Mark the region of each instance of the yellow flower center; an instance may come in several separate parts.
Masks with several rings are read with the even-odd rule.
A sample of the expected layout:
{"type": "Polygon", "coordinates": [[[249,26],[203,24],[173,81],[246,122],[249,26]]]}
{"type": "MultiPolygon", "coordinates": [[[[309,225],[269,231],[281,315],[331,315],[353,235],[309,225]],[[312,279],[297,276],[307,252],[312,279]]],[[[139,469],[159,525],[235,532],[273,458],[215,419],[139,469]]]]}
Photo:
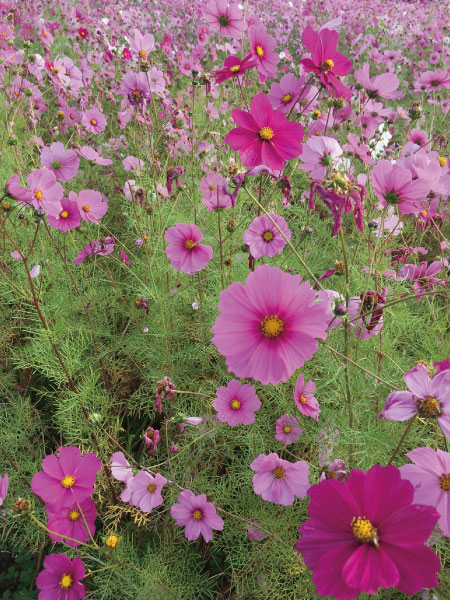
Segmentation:
{"type": "Polygon", "coordinates": [[[230,67],[230,72],[233,73],[237,73],[240,69],[240,64],[236,64],[238,65],[232,65],[234,66],[230,67]]]}
{"type": "Polygon", "coordinates": [[[447,164],[447,159],[444,157],[438,157],[438,159],[437,159],[441,167],[445,167],[447,164]]]}
{"type": "Polygon", "coordinates": [[[215,189],[215,187],[212,183],[210,186],[209,184],[209,189],[212,191],[216,190],[215,189]]]}
{"type": "Polygon", "coordinates": [[[195,247],[196,243],[191,239],[189,239],[185,241],[184,246],[187,250],[191,250],[195,247]]]}
{"type": "Polygon", "coordinates": [[[440,477],[440,489],[446,492],[450,492],[450,474],[447,474],[440,477]]]}
{"type": "Polygon", "coordinates": [[[241,402],[237,399],[235,397],[230,404],[230,406],[233,410],[237,410],[240,408],[241,404],[241,402]]]}
{"type": "Polygon", "coordinates": [[[304,395],[300,395],[299,400],[299,401],[301,404],[305,404],[307,403],[307,399],[304,395]]]}
{"type": "Polygon", "coordinates": [[[202,519],[203,515],[202,511],[198,509],[197,509],[193,512],[192,516],[194,520],[198,520],[197,521],[202,519]]]}
{"type": "Polygon", "coordinates": [[[273,130],[271,128],[267,127],[263,127],[259,132],[259,135],[262,140],[270,140],[273,138],[274,134],[273,130]]]}
{"type": "Polygon", "coordinates": [[[286,475],[285,469],[283,467],[279,466],[275,468],[274,468],[272,472],[275,479],[284,479],[286,475]]]}
{"type": "Polygon", "coordinates": [[[64,219],[67,219],[69,215],[68,211],[64,210],[60,212],[60,217],[64,219]]]}
{"type": "Polygon", "coordinates": [[[282,97],[282,101],[284,104],[288,104],[292,99],[293,98],[292,94],[288,93],[282,97]]]}
{"type": "Polygon", "coordinates": [[[97,121],[96,119],[92,119],[91,122],[92,125],[95,126],[97,125],[97,121]]]}
{"type": "Polygon", "coordinates": [[[156,484],[152,483],[149,483],[147,487],[147,491],[151,493],[153,493],[155,492],[157,488],[156,484]]]}
{"type": "Polygon", "coordinates": [[[322,72],[326,73],[331,70],[334,66],[334,62],[330,59],[326,59],[320,66],[320,68],[322,72]]]}
{"type": "Polygon", "coordinates": [[[317,109],[316,109],[313,114],[317,117],[320,117],[321,113],[321,111],[317,109]]]}
{"type": "Polygon", "coordinates": [[[351,523],[354,537],[360,542],[365,543],[373,542],[377,546],[377,530],[366,517],[354,517],[351,523]]]}
{"type": "Polygon", "coordinates": [[[287,425],[286,424],[283,428],[283,432],[287,434],[291,432],[291,427],[287,425]]]}
{"type": "Polygon", "coordinates": [[[427,212],[426,210],[422,210],[420,213],[420,214],[422,217],[426,217],[427,216],[427,212]]]}
{"type": "Polygon", "coordinates": [[[263,57],[264,55],[264,49],[259,45],[257,45],[255,49],[256,52],[259,57],[263,57]]]}
{"type": "Polygon", "coordinates": [[[72,487],[75,483],[75,479],[73,476],[69,475],[66,475],[61,481],[62,486],[67,489],[72,487]]]}
{"type": "Polygon", "coordinates": [[[278,336],[284,329],[284,324],[282,320],[276,315],[271,315],[265,317],[261,322],[261,329],[263,334],[267,337],[274,338],[278,336]]]}
{"type": "Polygon", "coordinates": [[[119,541],[119,539],[116,535],[112,534],[108,536],[105,541],[105,545],[110,548],[114,548],[118,545],[119,541]]]}
{"type": "Polygon", "coordinates": [[[34,193],[34,195],[37,200],[41,200],[43,196],[42,190],[36,189],[34,193]]]}
{"type": "Polygon", "coordinates": [[[139,52],[139,56],[144,59],[145,59],[147,55],[145,51],[144,50],[140,50],[139,52]]]}
{"type": "Polygon", "coordinates": [[[80,514],[77,510],[73,510],[69,512],[68,517],[70,521],[76,521],[80,518],[80,514]]]}
{"type": "Polygon", "coordinates": [[[420,412],[422,416],[427,417],[438,417],[441,413],[439,403],[437,399],[432,396],[428,396],[422,400],[420,407],[420,412]]]}
{"type": "Polygon", "coordinates": [[[263,238],[266,242],[270,242],[273,238],[274,236],[272,232],[271,231],[267,231],[263,233],[263,238]]]}
{"type": "Polygon", "coordinates": [[[86,212],[90,212],[90,205],[86,204],[82,206],[82,209],[86,212]]]}
{"type": "Polygon", "coordinates": [[[72,576],[68,574],[64,574],[61,579],[60,582],[60,587],[62,587],[64,589],[68,589],[72,586],[73,582],[73,580],[72,576]]]}

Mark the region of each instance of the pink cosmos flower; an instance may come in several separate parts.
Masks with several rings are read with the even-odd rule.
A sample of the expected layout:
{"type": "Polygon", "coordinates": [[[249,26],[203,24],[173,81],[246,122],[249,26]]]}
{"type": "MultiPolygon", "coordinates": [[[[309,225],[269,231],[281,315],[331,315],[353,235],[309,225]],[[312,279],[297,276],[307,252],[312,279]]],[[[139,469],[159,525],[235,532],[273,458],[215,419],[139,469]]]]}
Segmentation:
{"type": "MultiPolygon", "coordinates": [[[[244,232],[243,237],[244,242],[249,246],[250,253],[253,258],[257,259],[264,256],[271,257],[281,253],[286,244],[285,240],[281,235],[279,231],[266,214],[255,218],[250,224],[249,228],[244,232]]],[[[290,240],[291,233],[284,218],[271,212],[270,217],[277,225],[287,239],[290,240]]]]}
{"type": "Polygon", "coordinates": [[[127,99],[132,106],[137,106],[142,104],[144,100],[148,99],[150,95],[149,92],[149,87],[146,73],[130,71],[125,74],[120,87],[120,91],[127,99]]]}
{"type": "Polygon", "coordinates": [[[1,507],[6,497],[8,490],[8,475],[6,472],[2,479],[1,475],[0,478],[0,505],[1,507]]]}
{"type": "MultiPolygon", "coordinates": [[[[95,535],[96,528],[94,523],[97,515],[97,511],[94,503],[91,498],[86,498],[83,502],[75,503],[69,507],[60,507],[59,505],[47,504],[46,508],[46,512],[49,518],[47,526],[50,531],[69,537],[80,542],[86,542],[95,535]],[[89,527],[89,532],[87,531],[84,519],[89,527]]],[[[72,547],[78,547],[80,544],[51,533],[48,537],[57,542],[61,541],[72,547]]]]}
{"type": "Polygon", "coordinates": [[[220,386],[216,392],[217,396],[213,403],[213,407],[218,413],[217,417],[220,422],[225,422],[232,426],[239,424],[249,425],[255,421],[255,411],[260,409],[261,403],[253,386],[245,384],[241,384],[238,380],[231,380],[226,387],[220,386]]]}
{"type": "Polygon", "coordinates": [[[348,133],[347,139],[349,143],[342,146],[343,150],[347,152],[351,153],[358,157],[361,161],[367,164],[372,164],[374,161],[371,155],[371,150],[370,152],[369,146],[360,141],[359,137],[352,133],[348,133]]]}
{"type": "Polygon", "coordinates": [[[77,447],[68,446],[59,448],[59,459],[54,454],[44,457],[42,464],[43,472],[34,473],[31,485],[31,490],[44,501],[61,507],[69,507],[84,500],[95,492],[93,487],[97,473],[101,468],[101,461],[92,453],[87,453],[83,456],[77,447]]]}
{"type": "Polygon", "coordinates": [[[99,165],[104,166],[109,166],[113,164],[113,160],[103,158],[96,150],[89,146],[82,146],[77,150],[78,154],[87,160],[99,165]]]}
{"type": "Polygon", "coordinates": [[[235,151],[240,151],[240,160],[245,166],[254,167],[263,164],[273,170],[282,170],[286,161],[300,156],[302,150],[301,143],[304,133],[303,127],[299,124],[288,121],[282,111],[274,110],[266,96],[261,92],[250,101],[250,113],[237,109],[232,109],[232,117],[238,127],[230,131],[225,138],[226,143],[235,151]]]}
{"type": "Polygon", "coordinates": [[[417,88],[429,92],[437,91],[439,88],[450,89],[450,72],[445,70],[437,70],[435,71],[427,71],[421,74],[416,83],[417,88]]]}
{"type": "Polygon", "coordinates": [[[287,414],[283,414],[276,422],[275,430],[276,428],[275,440],[282,442],[286,446],[291,444],[298,440],[302,432],[300,425],[299,419],[296,417],[291,417],[287,414]]]}
{"type": "Polygon", "coordinates": [[[313,86],[306,85],[306,78],[303,74],[298,80],[292,73],[286,73],[279,82],[273,82],[271,85],[271,91],[267,97],[274,109],[280,110],[285,113],[288,113],[298,101],[304,99],[308,102],[313,86]]]}
{"type": "Polygon", "coordinates": [[[353,215],[355,227],[360,231],[364,230],[363,212],[364,206],[364,202],[367,192],[363,185],[351,182],[347,176],[338,172],[330,173],[329,179],[321,181],[312,181],[310,188],[309,207],[314,210],[315,206],[314,198],[316,194],[321,198],[324,203],[329,209],[332,215],[334,223],[333,224],[332,237],[337,235],[342,226],[342,214],[353,211],[353,215]]]}
{"type": "Polygon", "coordinates": [[[232,55],[227,57],[224,62],[224,67],[221,69],[215,70],[213,76],[216,80],[216,83],[221,83],[233,77],[237,77],[246,71],[256,66],[256,61],[253,60],[251,52],[243,59],[241,59],[237,56],[232,55]]]}
{"type": "Polygon", "coordinates": [[[378,99],[376,98],[395,99],[403,98],[404,94],[398,90],[399,82],[398,78],[394,73],[388,72],[370,78],[370,65],[366,61],[361,69],[357,69],[354,73],[355,78],[367,91],[369,98],[378,99]]]}
{"type": "Polygon", "coordinates": [[[263,25],[251,25],[248,30],[248,37],[252,56],[256,63],[261,82],[264,82],[267,78],[276,77],[278,70],[276,65],[279,63],[280,59],[277,53],[273,52],[276,46],[276,39],[267,34],[267,28],[263,25]]]}
{"type": "Polygon", "coordinates": [[[147,447],[149,447],[148,451],[150,455],[154,454],[159,443],[160,443],[161,437],[159,430],[152,428],[154,427],[148,426],[143,436],[144,441],[147,447]]]}
{"type": "Polygon", "coordinates": [[[153,50],[155,46],[154,41],[154,36],[149,33],[142,35],[139,30],[135,29],[132,31],[133,35],[130,41],[130,45],[135,54],[137,54],[140,59],[146,59],[149,53],[153,50]]]}
{"type": "Polygon", "coordinates": [[[309,282],[302,282],[300,275],[291,275],[276,267],[264,265],[258,267],[248,275],[244,285],[236,281],[221,292],[218,307],[220,314],[211,330],[214,335],[211,341],[215,344],[219,352],[225,356],[229,372],[233,371],[237,377],[252,378],[264,384],[285,381],[312,356],[317,349],[318,344],[315,338],[325,339],[328,320],[326,303],[315,303],[316,295],[309,282]]]}
{"type": "Polygon", "coordinates": [[[421,209],[420,202],[425,200],[430,190],[429,184],[426,181],[419,179],[413,181],[411,171],[385,160],[380,160],[373,168],[371,174],[371,180],[374,191],[383,206],[396,205],[402,214],[418,214],[421,209]]]}
{"type": "Polygon", "coordinates": [[[348,309],[348,319],[356,337],[361,339],[366,340],[380,333],[383,326],[383,306],[386,300],[386,291],[383,287],[381,295],[375,291],[362,292],[358,298],[358,296],[350,298],[348,309]]]}
{"type": "Polygon", "coordinates": [[[440,515],[438,524],[442,532],[446,536],[450,536],[450,454],[439,449],[435,450],[430,448],[422,447],[413,450],[405,455],[415,464],[408,464],[400,467],[401,477],[409,481],[414,487],[414,502],[435,508],[440,515]]]}
{"type": "Polygon", "coordinates": [[[343,150],[337,141],[333,138],[324,136],[310,138],[303,146],[301,157],[302,163],[298,168],[308,173],[311,178],[316,179],[323,179],[328,169],[334,165],[342,154],[343,150]]]}
{"type": "Polygon", "coordinates": [[[166,249],[166,256],[171,259],[172,267],[185,273],[191,275],[200,270],[212,259],[213,251],[209,245],[198,243],[203,239],[203,235],[198,227],[193,224],[181,223],[177,223],[174,227],[170,227],[165,234],[165,240],[169,244],[166,249]]]}
{"type": "Polygon", "coordinates": [[[43,167],[45,167],[53,172],[57,179],[61,181],[68,181],[74,178],[77,174],[80,160],[72,149],[65,150],[64,145],[60,142],[53,142],[50,147],[43,147],[41,154],[41,163],[43,167]]]}
{"type": "Polygon", "coordinates": [[[172,506],[170,511],[172,516],[175,520],[177,525],[186,527],[185,532],[185,537],[190,541],[196,540],[201,534],[205,542],[211,541],[212,537],[212,529],[217,530],[223,530],[224,521],[217,515],[215,505],[207,501],[205,493],[197,496],[189,489],[184,489],[178,496],[178,503],[172,506]]]}
{"type": "Polygon", "coordinates": [[[301,553],[306,564],[313,572],[313,581],[320,596],[330,595],[339,600],[351,600],[363,593],[375,594],[379,588],[394,587],[407,594],[418,593],[423,587],[435,587],[438,581],[436,574],[440,568],[439,557],[425,545],[439,517],[438,513],[430,507],[413,504],[414,489],[410,483],[401,479],[400,472],[396,467],[375,465],[367,472],[353,469],[345,482],[334,479],[325,480],[309,489],[310,502],[308,506],[309,519],[299,528],[300,538],[295,548],[301,553]]]}
{"type": "Polygon", "coordinates": [[[133,470],[122,452],[116,452],[110,457],[111,467],[111,475],[117,480],[123,482],[126,486],[122,492],[120,497],[123,502],[130,502],[132,494],[130,485],[134,477],[133,470]]]}
{"type": "Polygon", "coordinates": [[[83,113],[83,114],[81,123],[89,133],[98,134],[104,131],[106,127],[107,120],[104,114],[99,110],[95,108],[92,108],[83,113]]]}
{"type": "Polygon", "coordinates": [[[53,228],[65,232],[70,231],[70,230],[79,226],[81,221],[81,215],[78,206],[77,201],[72,198],[66,198],[64,197],[61,202],[59,207],[52,206],[48,216],[48,223],[53,228]]]}
{"type": "Polygon", "coordinates": [[[88,256],[95,255],[106,256],[110,254],[114,251],[115,245],[115,238],[111,237],[107,237],[99,240],[95,240],[91,242],[88,242],[85,248],[79,252],[76,258],[73,262],[74,265],[81,264],[88,256]]]}
{"type": "Polygon", "coordinates": [[[303,374],[300,374],[297,379],[294,391],[294,401],[297,407],[303,415],[313,418],[318,422],[320,411],[319,403],[318,402],[314,395],[316,391],[316,384],[312,381],[308,381],[305,383],[303,374]]]}
{"type": "Polygon", "coordinates": [[[227,0],[209,0],[203,15],[209,26],[210,31],[219,33],[222,37],[230,37],[236,39],[241,39],[242,35],[243,23],[242,12],[236,4],[229,5],[227,0]]]}
{"type": "Polygon", "coordinates": [[[200,180],[199,189],[202,195],[202,204],[207,207],[209,211],[213,211],[219,209],[231,208],[232,204],[230,196],[227,190],[229,180],[221,175],[212,172],[200,180]]]}
{"type": "Polygon", "coordinates": [[[147,79],[149,88],[151,92],[162,97],[166,87],[166,83],[164,77],[164,73],[153,66],[146,74],[147,79]]]}
{"type": "Polygon", "coordinates": [[[85,570],[84,565],[80,558],[76,557],[71,560],[67,555],[53,553],[46,556],[44,560],[44,569],[38,575],[36,579],[36,587],[41,590],[38,596],[39,600],[78,600],[85,597],[85,590],[84,585],[79,582],[85,575],[85,570]]]}
{"type": "Polygon", "coordinates": [[[435,285],[445,286],[445,282],[439,278],[433,277],[442,270],[443,266],[442,261],[434,261],[429,266],[425,260],[418,266],[411,264],[406,264],[403,269],[403,276],[410,280],[414,281],[413,288],[414,291],[417,296],[416,300],[418,301],[422,299],[428,290],[433,291],[435,285]]]}
{"type": "Polygon", "coordinates": [[[26,201],[30,202],[35,209],[43,208],[47,212],[58,207],[64,193],[61,184],[57,182],[54,173],[46,169],[35,169],[28,175],[27,180],[29,188],[26,201]]]}
{"type": "Polygon", "coordinates": [[[435,418],[446,438],[450,440],[450,370],[443,370],[430,379],[427,367],[420,363],[404,374],[404,380],[410,391],[396,391],[387,396],[384,409],[378,416],[394,421],[404,421],[418,414],[424,418],[435,418]]]}
{"type": "Polygon", "coordinates": [[[142,512],[147,513],[163,503],[163,500],[161,492],[163,486],[167,483],[167,479],[158,473],[154,477],[145,471],[141,471],[135,475],[129,485],[132,495],[132,504],[140,508],[142,512]]]}
{"type": "Polygon", "coordinates": [[[292,505],[296,498],[304,498],[310,486],[308,478],[309,466],[305,461],[298,461],[294,463],[281,459],[275,452],[268,455],[260,454],[250,465],[251,469],[256,472],[252,479],[255,494],[260,495],[264,500],[287,506],[292,505]]]}
{"type": "Polygon", "coordinates": [[[86,222],[90,222],[97,223],[106,213],[108,209],[108,201],[100,192],[92,190],[82,190],[77,194],[71,191],[69,193],[69,199],[76,202],[81,218],[86,222]]]}
{"type": "Polygon", "coordinates": [[[426,131],[419,129],[415,128],[410,131],[408,138],[408,140],[417,145],[418,146],[426,145],[428,137],[426,131]]]}
{"type": "Polygon", "coordinates": [[[351,90],[340,81],[338,77],[347,75],[352,69],[352,63],[350,59],[341,53],[337,51],[337,46],[339,34],[336,30],[323,29],[318,33],[314,31],[312,27],[308,25],[303,32],[302,39],[303,43],[311,53],[311,58],[304,58],[301,62],[306,72],[315,72],[321,81],[332,95],[349,99],[351,96],[351,90]]]}

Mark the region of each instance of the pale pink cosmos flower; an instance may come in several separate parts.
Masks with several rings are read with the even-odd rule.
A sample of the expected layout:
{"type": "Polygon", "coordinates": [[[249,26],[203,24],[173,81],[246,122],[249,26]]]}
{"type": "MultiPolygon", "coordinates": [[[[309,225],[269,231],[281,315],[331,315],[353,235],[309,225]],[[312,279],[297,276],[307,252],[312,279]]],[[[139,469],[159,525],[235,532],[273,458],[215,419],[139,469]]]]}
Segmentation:
{"type": "Polygon", "coordinates": [[[407,464],[400,467],[400,471],[402,479],[407,479],[414,487],[414,503],[434,507],[440,515],[438,523],[441,530],[444,535],[450,537],[450,454],[439,449],[435,450],[427,447],[420,447],[409,452],[405,455],[415,464],[407,464]]]}
{"type": "Polygon", "coordinates": [[[162,96],[164,92],[166,87],[166,83],[165,81],[163,72],[159,70],[155,67],[152,67],[146,74],[147,79],[150,91],[151,92],[156,94],[162,96]]]}
{"type": "Polygon", "coordinates": [[[60,204],[64,193],[61,184],[57,182],[54,173],[46,169],[35,169],[28,175],[27,180],[29,188],[28,202],[32,204],[35,209],[43,208],[46,212],[55,211],[60,204]]]}
{"type": "Polygon", "coordinates": [[[229,5],[227,0],[209,0],[203,15],[209,26],[209,31],[218,33],[224,37],[230,37],[236,39],[242,39],[243,21],[242,12],[236,4],[229,5]]]}
{"type": "Polygon", "coordinates": [[[133,505],[139,507],[142,512],[146,513],[151,512],[152,509],[160,506],[163,502],[162,494],[161,493],[163,486],[167,483],[167,479],[158,473],[153,477],[152,475],[144,471],[140,471],[134,476],[133,480],[128,484],[132,495],[131,502],[133,505]]]}
{"type": "Polygon", "coordinates": [[[289,112],[298,101],[304,99],[308,103],[313,86],[307,85],[306,77],[303,75],[298,79],[291,73],[286,73],[279,82],[273,82],[271,85],[271,92],[267,96],[273,108],[280,110],[285,113],[289,112]]]}
{"type": "Polygon", "coordinates": [[[94,134],[98,134],[104,131],[106,127],[107,121],[106,117],[101,111],[96,108],[91,108],[83,113],[82,120],[81,122],[84,128],[89,132],[94,134]]]}
{"type": "Polygon", "coordinates": [[[61,201],[60,206],[55,210],[55,206],[52,206],[52,212],[47,216],[50,227],[65,232],[67,232],[74,228],[79,227],[81,220],[81,215],[76,200],[64,197],[61,201]]]}
{"type": "Polygon", "coordinates": [[[92,190],[83,190],[76,194],[70,190],[69,195],[69,199],[76,202],[82,219],[86,222],[90,222],[97,223],[106,213],[108,209],[108,202],[105,196],[103,196],[100,192],[92,190]]]}
{"type": "Polygon", "coordinates": [[[253,386],[246,384],[242,384],[237,380],[231,380],[226,387],[220,386],[216,392],[217,396],[213,403],[213,407],[218,413],[217,417],[219,421],[228,423],[231,427],[239,424],[248,425],[254,422],[255,418],[255,411],[260,409],[261,403],[253,386]]]}
{"type": "Polygon", "coordinates": [[[320,411],[319,403],[318,402],[314,395],[316,391],[316,384],[312,381],[308,381],[305,383],[303,374],[300,374],[297,379],[294,391],[294,401],[297,407],[303,415],[313,418],[318,422],[320,411]]]}
{"type": "Polygon", "coordinates": [[[212,529],[217,530],[223,530],[224,522],[217,514],[214,504],[208,502],[205,494],[201,494],[197,496],[189,489],[184,489],[178,496],[178,503],[172,506],[170,510],[171,515],[179,526],[185,526],[185,537],[190,541],[196,540],[201,535],[206,543],[212,540],[212,529]]]}
{"type": "Polygon", "coordinates": [[[182,223],[178,223],[173,227],[168,228],[165,234],[165,241],[169,244],[166,248],[166,256],[171,259],[172,267],[185,273],[191,275],[205,267],[213,257],[213,249],[208,245],[198,243],[203,239],[203,235],[198,227],[194,224],[182,223]]]}
{"type": "Polygon", "coordinates": [[[276,422],[275,430],[276,428],[275,439],[286,446],[291,444],[298,440],[302,432],[300,425],[299,419],[296,417],[291,417],[287,414],[283,414],[276,422]]]}
{"type": "Polygon", "coordinates": [[[265,214],[254,219],[250,224],[249,228],[244,232],[243,237],[244,242],[248,245],[250,253],[255,259],[267,256],[272,257],[282,252],[287,242],[280,233],[279,228],[282,232],[288,241],[291,237],[291,233],[284,218],[271,212],[269,217],[265,214]],[[276,222],[277,228],[272,221],[276,222]]]}
{"type": "Polygon", "coordinates": [[[112,160],[104,158],[93,148],[89,146],[83,146],[77,149],[78,154],[87,160],[99,165],[104,166],[109,166],[113,164],[112,160]]]}
{"type": "Polygon", "coordinates": [[[212,172],[200,180],[199,189],[202,195],[202,204],[207,207],[209,211],[229,208],[233,205],[229,194],[227,190],[229,179],[217,173],[212,172]]]}
{"type": "Polygon", "coordinates": [[[120,497],[123,502],[130,502],[132,493],[131,490],[130,485],[134,477],[133,470],[122,452],[116,452],[110,457],[111,467],[111,475],[117,480],[123,482],[126,486],[122,492],[120,497]]]}
{"type": "Polygon", "coordinates": [[[149,33],[142,35],[138,29],[132,30],[133,36],[130,40],[130,44],[131,48],[136,55],[141,59],[147,59],[148,54],[153,50],[155,46],[154,41],[154,36],[149,33]]]}
{"type": "Polygon", "coordinates": [[[275,452],[268,455],[261,454],[250,464],[250,468],[257,473],[253,477],[254,492],[264,500],[285,506],[293,505],[295,498],[305,498],[310,485],[308,479],[309,465],[304,461],[298,461],[294,463],[281,459],[275,452]]]}
{"type": "Polygon", "coordinates": [[[399,82],[397,75],[389,72],[374,76],[375,77],[370,78],[370,65],[366,61],[361,69],[357,69],[354,74],[355,78],[367,91],[369,98],[374,98],[397,99],[401,98],[405,95],[398,90],[399,82]]]}
{"type": "Polygon", "coordinates": [[[323,179],[328,169],[336,164],[343,151],[338,142],[333,138],[325,136],[311,137],[303,146],[301,157],[302,164],[297,167],[308,173],[312,179],[323,179]]]}
{"type": "Polygon", "coordinates": [[[405,264],[402,275],[409,280],[414,281],[413,288],[414,291],[417,296],[416,300],[418,301],[422,299],[428,290],[433,291],[435,285],[445,286],[445,282],[439,278],[433,277],[442,270],[443,266],[441,261],[433,261],[429,266],[425,260],[417,266],[413,264],[405,264]]]}
{"type": "Polygon", "coordinates": [[[407,169],[392,163],[387,160],[380,160],[373,168],[370,176],[373,188],[376,195],[384,207],[391,205],[397,206],[399,211],[403,214],[417,214],[421,211],[421,206],[420,202],[425,200],[430,190],[429,183],[421,179],[413,180],[411,172],[407,169]]]}
{"type": "Polygon", "coordinates": [[[72,149],[65,150],[64,145],[60,142],[53,142],[50,147],[45,146],[42,150],[41,155],[41,165],[52,171],[59,181],[68,181],[74,178],[77,174],[80,160],[72,149]]]}

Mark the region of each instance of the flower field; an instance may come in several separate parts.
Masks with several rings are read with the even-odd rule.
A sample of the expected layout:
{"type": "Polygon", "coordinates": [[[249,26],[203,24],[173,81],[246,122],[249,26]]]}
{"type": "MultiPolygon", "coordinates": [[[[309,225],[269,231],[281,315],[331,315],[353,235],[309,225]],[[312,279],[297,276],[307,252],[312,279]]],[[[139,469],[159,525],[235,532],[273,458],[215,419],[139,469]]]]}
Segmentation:
{"type": "Polygon", "coordinates": [[[436,0],[335,0],[80,0],[0,1],[0,178],[0,596],[2,600],[186,600],[449,599],[450,595],[450,4],[436,0]]]}

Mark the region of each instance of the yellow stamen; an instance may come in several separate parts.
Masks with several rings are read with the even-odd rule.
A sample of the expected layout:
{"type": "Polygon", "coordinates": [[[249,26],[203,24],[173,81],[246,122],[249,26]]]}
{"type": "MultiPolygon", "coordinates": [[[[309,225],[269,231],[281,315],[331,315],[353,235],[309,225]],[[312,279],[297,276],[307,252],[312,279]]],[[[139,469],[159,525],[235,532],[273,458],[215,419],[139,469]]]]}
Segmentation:
{"type": "Polygon", "coordinates": [[[285,469],[283,467],[279,466],[275,468],[274,468],[272,472],[275,479],[284,479],[286,475],[285,469]]]}
{"type": "Polygon", "coordinates": [[[192,516],[194,520],[198,520],[197,521],[202,519],[203,515],[202,511],[198,509],[197,509],[193,512],[192,516]]]}
{"type": "Polygon", "coordinates": [[[428,213],[427,212],[426,210],[422,210],[420,213],[420,214],[422,217],[426,217],[428,213]]]}
{"type": "Polygon", "coordinates": [[[378,539],[377,536],[377,530],[366,517],[354,517],[351,523],[354,537],[360,542],[365,543],[373,542],[377,546],[378,539]]]}
{"type": "Polygon", "coordinates": [[[210,186],[209,184],[209,188],[212,192],[213,191],[215,190],[215,186],[211,184],[210,186]]]}
{"type": "Polygon", "coordinates": [[[147,55],[145,51],[144,50],[140,50],[139,52],[139,56],[144,59],[145,59],[147,55]]]}
{"type": "Polygon", "coordinates": [[[320,66],[320,70],[321,68],[322,72],[326,73],[331,70],[334,66],[334,62],[330,59],[326,59],[320,66]]]}
{"type": "Polygon", "coordinates": [[[440,477],[440,486],[441,490],[446,492],[450,492],[450,475],[448,474],[447,474],[440,477]]]}
{"type": "Polygon", "coordinates": [[[273,238],[274,236],[272,232],[271,231],[267,231],[263,233],[263,238],[266,242],[270,242],[273,238]]]}
{"type": "Polygon", "coordinates": [[[267,127],[263,127],[259,132],[259,135],[262,140],[270,140],[273,138],[274,134],[273,130],[271,128],[267,127]]]}
{"type": "Polygon", "coordinates": [[[267,337],[274,338],[278,336],[284,329],[284,324],[282,320],[276,315],[271,315],[265,317],[261,322],[261,328],[263,335],[267,337]]]}
{"type": "Polygon", "coordinates": [[[286,424],[283,428],[283,432],[287,434],[291,432],[291,427],[287,425],[286,424]]]}
{"type": "Polygon", "coordinates": [[[235,65],[231,67],[230,68],[230,72],[233,73],[237,73],[240,69],[240,64],[236,64],[238,65],[235,65]]]}
{"type": "Polygon", "coordinates": [[[61,211],[60,216],[60,217],[64,219],[68,218],[69,214],[68,211],[64,210],[65,211],[61,211]]]}
{"type": "Polygon", "coordinates": [[[298,399],[301,404],[305,404],[307,403],[307,399],[304,395],[300,395],[299,399],[298,399]]]}
{"type": "Polygon", "coordinates": [[[119,542],[119,538],[116,535],[112,534],[108,536],[105,541],[105,545],[110,548],[116,548],[119,542]]]}
{"type": "Polygon", "coordinates": [[[420,407],[420,412],[422,416],[427,417],[438,417],[441,413],[440,409],[439,402],[434,396],[428,396],[422,400],[420,407]]]}
{"type": "Polygon", "coordinates": [[[292,94],[288,93],[282,97],[282,101],[284,104],[288,104],[292,99],[293,98],[292,94]]]}
{"type": "Polygon", "coordinates": [[[90,205],[86,204],[82,206],[82,209],[86,212],[90,212],[90,205]]]}
{"type": "Polygon", "coordinates": [[[147,491],[151,493],[153,493],[155,492],[157,488],[156,484],[152,483],[149,483],[147,487],[147,491]]]}
{"type": "Polygon", "coordinates": [[[73,584],[73,580],[72,576],[68,574],[64,574],[61,579],[60,582],[60,587],[64,588],[65,589],[69,589],[72,585],[73,584]]]}
{"type": "Polygon", "coordinates": [[[234,410],[238,410],[240,407],[241,406],[241,402],[235,398],[235,400],[234,398],[230,404],[230,407],[234,410]]]}
{"type": "Polygon", "coordinates": [[[264,55],[264,49],[259,45],[257,45],[255,49],[256,52],[259,57],[263,57],[264,55]]]}
{"type": "Polygon", "coordinates": [[[42,190],[36,189],[34,193],[34,195],[37,200],[41,200],[43,196],[42,190]]]}
{"type": "Polygon", "coordinates": [[[69,512],[68,517],[70,521],[76,521],[80,518],[80,514],[77,510],[73,510],[69,512]]]}
{"type": "Polygon", "coordinates": [[[189,239],[185,241],[184,246],[186,249],[190,250],[194,248],[196,244],[192,239],[189,239]]]}
{"type": "Polygon", "coordinates": [[[62,486],[67,489],[72,487],[75,483],[75,479],[73,476],[69,475],[66,475],[61,481],[62,486]]]}
{"type": "Polygon", "coordinates": [[[95,126],[97,125],[97,121],[96,119],[92,119],[91,121],[91,125],[95,126]]]}
{"type": "Polygon", "coordinates": [[[445,167],[447,164],[447,159],[445,157],[441,157],[441,156],[437,159],[441,167],[445,167]]]}

